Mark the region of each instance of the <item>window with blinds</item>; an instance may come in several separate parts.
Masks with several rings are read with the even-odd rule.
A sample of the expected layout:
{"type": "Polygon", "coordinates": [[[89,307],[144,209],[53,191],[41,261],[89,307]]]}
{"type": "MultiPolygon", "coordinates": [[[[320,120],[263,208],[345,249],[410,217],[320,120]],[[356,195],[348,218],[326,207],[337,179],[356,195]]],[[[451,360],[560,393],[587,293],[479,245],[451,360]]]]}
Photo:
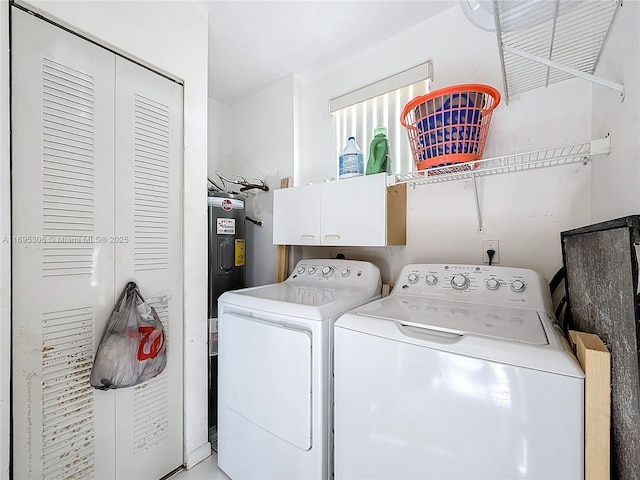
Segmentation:
{"type": "Polygon", "coordinates": [[[401,114],[406,104],[415,97],[428,93],[433,75],[431,62],[426,62],[410,69],[330,100],[329,109],[335,118],[336,150],[336,159],[346,144],[348,137],[354,136],[364,155],[367,162],[369,154],[369,145],[373,137],[373,130],[378,127],[386,127],[389,140],[393,174],[415,170],[406,130],[400,122],[401,114]]]}

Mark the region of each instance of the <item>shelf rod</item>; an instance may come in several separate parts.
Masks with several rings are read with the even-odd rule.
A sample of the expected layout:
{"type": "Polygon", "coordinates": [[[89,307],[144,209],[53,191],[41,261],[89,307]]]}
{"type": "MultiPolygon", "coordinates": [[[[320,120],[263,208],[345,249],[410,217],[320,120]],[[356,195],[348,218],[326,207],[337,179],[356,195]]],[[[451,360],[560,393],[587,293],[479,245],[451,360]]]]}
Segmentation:
{"type": "MultiPolygon", "coordinates": [[[[559,10],[559,0],[555,0],[554,13],[553,23],[552,30],[551,39],[549,47],[549,55],[548,59],[550,60],[553,55],[553,50],[555,39],[556,34],[557,22],[559,10]]],[[[545,82],[545,87],[549,87],[549,79],[551,71],[550,72],[550,67],[547,67],[546,77],[545,82]]]]}
{"type": "Polygon", "coordinates": [[[498,0],[493,0],[493,5],[494,21],[496,33],[498,41],[497,43],[501,62],[501,69],[503,81],[505,92],[505,99],[507,106],[510,101],[510,94],[507,80],[505,63],[504,56],[501,26],[498,13],[499,9],[498,0]]]}
{"type": "Polygon", "coordinates": [[[478,233],[483,233],[483,225],[480,207],[479,203],[477,187],[476,182],[476,175],[472,172],[471,177],[473,186],[473,190],[475,202],[476,210],[478,225],[478,233]]]}
{"type": "Polygon", "coordinates": [[[556,69],[575,76],[620,92],[621,94],[621,99],[624,100],[624,86],[581,71],[567,66],[554,61],[548,60],[513,47],[503,46],[504,51],[556,69]]]}

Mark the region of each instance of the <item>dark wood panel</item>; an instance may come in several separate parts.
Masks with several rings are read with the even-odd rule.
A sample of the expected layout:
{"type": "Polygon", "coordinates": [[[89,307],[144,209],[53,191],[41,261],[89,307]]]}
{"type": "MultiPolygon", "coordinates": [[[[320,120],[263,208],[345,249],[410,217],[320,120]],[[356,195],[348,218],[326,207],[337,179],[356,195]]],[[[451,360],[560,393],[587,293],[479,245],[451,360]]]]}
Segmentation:
{"type": "Polygon", "coordinates": [[[611,418],[612,432],[612,477],[626,480],[640,478],[640,335],[638,308],[638,266],[635,246],[638,242],[638,217],[634,216],[562,233],[562,246],[566,275],[566,287],[570,312],[569,320],[571,329],[597,334],[611,352],[612,380],[611,418]]]}

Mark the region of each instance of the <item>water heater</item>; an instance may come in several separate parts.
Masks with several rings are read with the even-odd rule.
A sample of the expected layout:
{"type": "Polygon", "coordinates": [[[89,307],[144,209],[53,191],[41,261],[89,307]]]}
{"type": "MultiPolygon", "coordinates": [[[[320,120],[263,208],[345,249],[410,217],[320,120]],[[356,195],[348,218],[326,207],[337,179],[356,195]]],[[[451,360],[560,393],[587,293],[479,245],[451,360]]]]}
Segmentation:
{"type": "Polygon", "coordinates": [[[208,198],[208,230],[209,234],[208,273],[209,292],[208,297],[208,312],[209,318],[217,318],[217,298],[226,291],[245,287],[245,206],[244,199],[238,195],[226,193],[210,192],[208,198]]]}
{"type": "Polygon", "coordinates": [[[217,192],[208,192],[208,310],[209,324],[209,436],[211,441],[215,443],[217,419],[217,321],[218,299],[224,292],[245,287],[245,266],[246,262],[245,239],[245,202],[241,196],[233,194],[217,192]]]}

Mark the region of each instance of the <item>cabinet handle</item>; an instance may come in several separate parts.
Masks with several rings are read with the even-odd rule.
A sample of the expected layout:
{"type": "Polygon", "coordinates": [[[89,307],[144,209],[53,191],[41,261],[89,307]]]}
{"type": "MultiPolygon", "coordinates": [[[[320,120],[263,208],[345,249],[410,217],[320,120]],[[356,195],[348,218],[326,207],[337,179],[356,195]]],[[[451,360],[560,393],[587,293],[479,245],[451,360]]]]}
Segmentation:
{"type": "Polygon", "coordinates": [[[314,240],[315,238],[315,236],[306,234],[308,235],[302,234],[304,235],[300,235],[300,239],[303,240],[314,240]]]}
{"type": "Polygon", "coordinates": [[[333,239],[338,240],[342,237],[339,235],[325,235],[324,238],[326,240],[333,239]]]}

